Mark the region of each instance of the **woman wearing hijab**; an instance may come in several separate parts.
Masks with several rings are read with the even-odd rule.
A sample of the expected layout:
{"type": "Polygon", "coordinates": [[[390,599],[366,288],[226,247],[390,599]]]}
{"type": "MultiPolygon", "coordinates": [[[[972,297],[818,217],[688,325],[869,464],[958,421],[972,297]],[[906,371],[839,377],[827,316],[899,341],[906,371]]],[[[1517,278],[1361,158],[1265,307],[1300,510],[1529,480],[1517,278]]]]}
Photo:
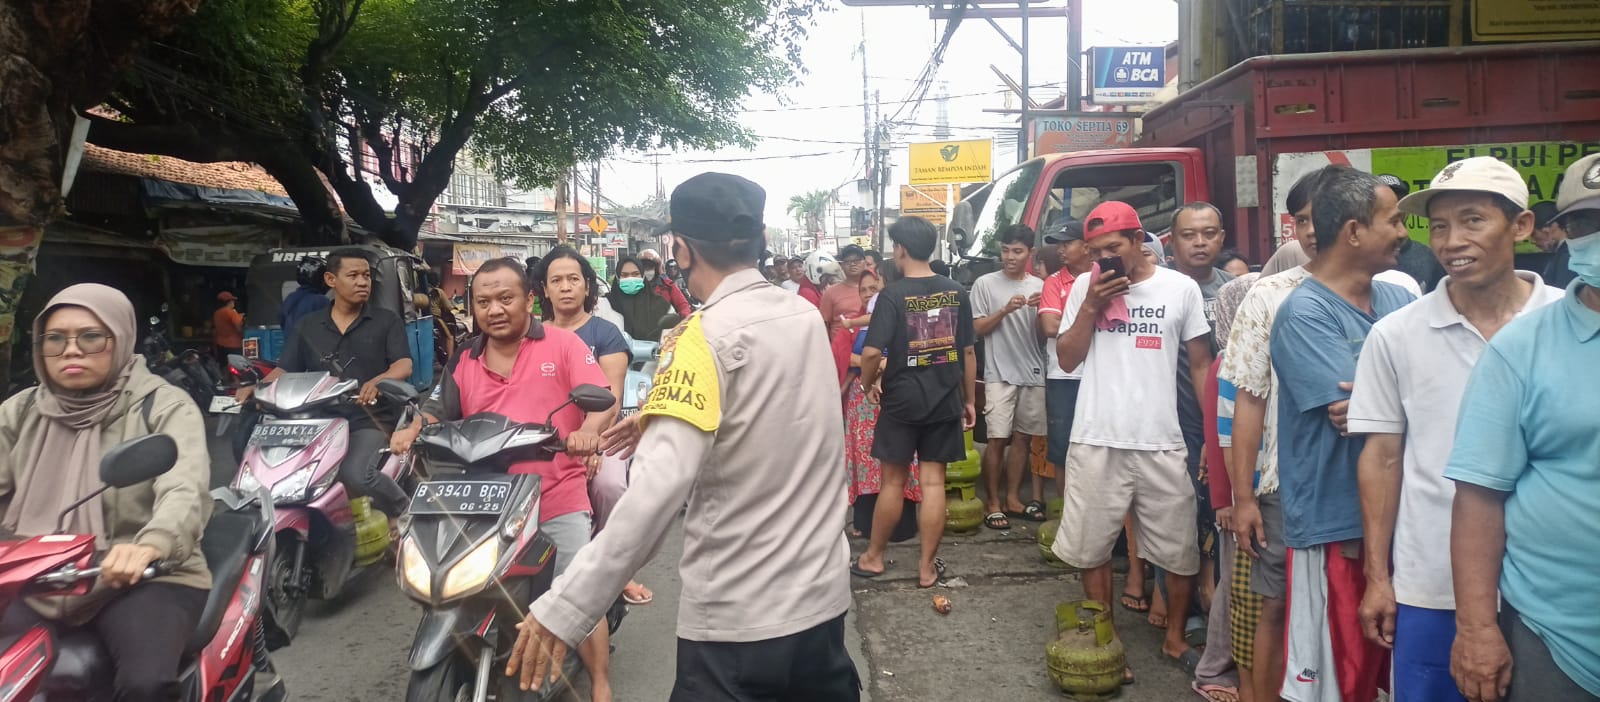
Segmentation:
{"type": "Polygon", "coordinates": [[[54,533],[58,515],[71,504],[101,486],[97,471],[103,454],[122,442],[155,433],[170,435],[178,445],[178,460],[169,472],[138,485],[107,491],[68,515],[65,533],[94,535],[103,556],[99,580],[87,595],[33,597],[13,605],[4,615],[0,635],[24,630],[42,619],[91,630],[102,640],[116,669],[114,698],[120,702],[151,702],[178,699],[178,664],[205,604],[212,579],[198,545],[212,505],[207,491],[210,465],[202,416],[186,394],[148,371],[142,358],[134,354],[136,331],[134,307],[121,292],[99,284],[72,285],[53,298],[33,323],[34,367],[41,384],[0,404],[0,527],[21,537],[54,533]],[[141,583],[146,566],[165,562],[169,573],[141,583]]]}
{"type": "Polygon", "coordinates": [[[645,270],[638,259],[628,257],[619,261],[613,287],[606,297],[610,305],[624,320],[624,330],[632,337],[639,340],[658,341],[661,333],[660,320],[669,313],[675,311],[673,304],[664,297],[647,289],[648,284],[645,275],[645,270]]]}

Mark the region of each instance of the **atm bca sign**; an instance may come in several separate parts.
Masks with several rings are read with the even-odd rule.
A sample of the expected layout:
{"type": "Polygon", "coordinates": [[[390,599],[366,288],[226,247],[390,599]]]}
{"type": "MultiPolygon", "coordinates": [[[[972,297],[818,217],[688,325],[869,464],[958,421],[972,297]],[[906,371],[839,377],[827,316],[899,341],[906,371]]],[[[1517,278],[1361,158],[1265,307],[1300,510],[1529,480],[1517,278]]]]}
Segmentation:
{"type": "Polygon", "coordinates": [[[1091,75],[1092,79],[1091,100],[1098,104],[1141,104],[1149,101],[1166,84],[1164,47],[1098,47],[1091,49],[1091,75]]]}

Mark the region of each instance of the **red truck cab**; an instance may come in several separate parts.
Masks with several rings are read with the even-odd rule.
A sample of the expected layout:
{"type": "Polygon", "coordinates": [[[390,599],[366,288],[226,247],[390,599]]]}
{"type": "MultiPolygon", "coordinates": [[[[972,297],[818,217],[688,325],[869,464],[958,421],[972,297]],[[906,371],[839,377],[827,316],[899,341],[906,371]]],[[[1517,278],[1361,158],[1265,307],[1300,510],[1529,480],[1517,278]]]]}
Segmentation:
{"type": "MultiPolygon", "coordinates": [[[[951,220],[951,239],[963,257],[991,257],[998,249],[993,240],[1005,226],[1020,223],[1042,232],[1068,212],[1079,220],[1103,200],[1121,200],[1135,206],[1147,231],[1163,234],[1180,206],[1203,199],[1222,210],[1229,244],[1255,263],[1262,263],[1284,238],[1284,199],[1295,178],[1322,166],[1338,164],[1395,176],[1420,189],[1447,163],[1474,155],[1495,155],[1527,176],[1533,203],[1552,198],[1565,165],[1600,149],[1600,42],[1558,43],[1269,56],[1248,59],[1144,115],[1141,135],[1135,148],[1043,155],[1004,173],[981,192],[969,194],[951,220]]],[[[1426,242],[1426,222],[1412,217],[1413,237],[1426,242]]]]}

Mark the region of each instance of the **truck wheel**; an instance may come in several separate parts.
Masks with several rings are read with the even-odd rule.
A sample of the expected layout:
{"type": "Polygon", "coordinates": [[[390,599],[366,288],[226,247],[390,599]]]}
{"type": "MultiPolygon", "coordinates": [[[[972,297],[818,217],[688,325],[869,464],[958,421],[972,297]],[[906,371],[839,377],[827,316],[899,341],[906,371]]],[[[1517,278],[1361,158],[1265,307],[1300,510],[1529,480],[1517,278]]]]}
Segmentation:
{"type": "Polygon", "coordinates": [[[451,654],[430,668],[412,673],[407,687],[406,702],[466,702],[471,696],[470,678],[468,672],[469,667],[459,654],[451,654]]]}

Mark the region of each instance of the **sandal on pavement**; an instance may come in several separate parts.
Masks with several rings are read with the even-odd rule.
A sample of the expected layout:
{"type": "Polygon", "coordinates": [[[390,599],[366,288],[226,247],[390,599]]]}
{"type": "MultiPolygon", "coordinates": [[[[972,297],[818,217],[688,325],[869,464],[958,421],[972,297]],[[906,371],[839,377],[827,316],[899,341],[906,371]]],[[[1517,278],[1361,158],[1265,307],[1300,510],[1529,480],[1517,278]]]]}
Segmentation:
{"type": "Polygon", "coordinates": [[[1047,521],[1047,517],[1045,505],[1037,499],[1026,503],[1023,515],[1026,519],[1036,522],[1043,522],[1047,521]]]}
{"type": "Polygon", "coordinates": [[[1009,530],[1011,526],[1010,522],[1005,513],[1001,512],[993,512],[985,517],[985,526],[991,529],[1000,531],[1009,530]]]}
{"type": "Polygon", "coordinates": [[[850,560],[850,570],[851,574],[857,577],[868,579],[879,577],[884,573],[878,572],[867,571],[861,568],[859,564],[859,557],[850,560]]]}
{"type": "Polygon", "coordinates": [[[1123,593],[1120,599],[1120,604],[1123,608],[1136,613],[1147,613],[1151,605],[1151,599],[1146,596],[1123,593]]]}
{"type": "Polygon", "coordinates": [[[653,593],[647,588],[641,584],[635,582],[624,588],[623,593],[623,598],[626,603],[630,605],[639,606],[647,605],[653,603],[653,593]]]}
{"type": "Polygon", "coordinates": [[[946,579],[947,570],[947,566],[941,557],[936,557],[934,560],[936,575],[935,581],[931,584],[923,585],[919,580],[918,587],[922,589],[926,589],[934,587],[938,585],[946,579]]]}
{"type": "Polygon", "coordinates": [[[1209,702],[1238,702],[1239,697],[1237,688],[1222,685],[1210,684],[1202,684],[1197,681],[1191,681],[1191,690],[1209,702]]]}
{"type": "Polygon", "coordinates": [[[1184,670],[1187,674],[1192,676],[1202,657],[1200,652],[1193,648],[1186,648],[1183,653],[1176,657],[1167,656],[1163,651],[1162,657],[1172,664],[1179,667],[1184,670]]]}

